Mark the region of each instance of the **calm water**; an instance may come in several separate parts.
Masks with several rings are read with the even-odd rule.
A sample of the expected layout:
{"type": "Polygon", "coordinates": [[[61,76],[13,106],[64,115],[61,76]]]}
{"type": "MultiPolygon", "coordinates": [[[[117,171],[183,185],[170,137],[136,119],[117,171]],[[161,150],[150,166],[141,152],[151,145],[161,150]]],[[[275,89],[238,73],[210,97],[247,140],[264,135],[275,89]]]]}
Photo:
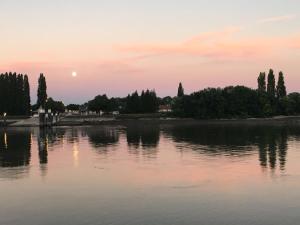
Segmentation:
{"type": "Polygon", "coordinates": [[[0,225],[51,225],[55,224],[74,225],[96,224],[110,225],[182,225],[186,224],[237,225],[254,224],[279,225],[298,224],[300,219],[300,127],[270,126],[231,126],[227,125],[193,126],[161,126],[136,124],[123,127],[102,127],[58,128],[46,130],[32,129],[14,129],[0,130],[0,225]]]}

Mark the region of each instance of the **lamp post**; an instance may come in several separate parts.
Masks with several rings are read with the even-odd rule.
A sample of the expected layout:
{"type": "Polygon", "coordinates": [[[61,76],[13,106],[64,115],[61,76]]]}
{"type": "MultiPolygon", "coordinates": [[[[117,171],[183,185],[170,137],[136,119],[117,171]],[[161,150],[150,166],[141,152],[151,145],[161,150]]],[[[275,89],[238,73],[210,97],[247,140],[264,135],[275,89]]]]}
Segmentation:
{"type": "Polygon", "coordinates": [[[7,113],[5,111],[3,114],[3,118],[4,126],[6,126],[6,119],[7,113]]]}

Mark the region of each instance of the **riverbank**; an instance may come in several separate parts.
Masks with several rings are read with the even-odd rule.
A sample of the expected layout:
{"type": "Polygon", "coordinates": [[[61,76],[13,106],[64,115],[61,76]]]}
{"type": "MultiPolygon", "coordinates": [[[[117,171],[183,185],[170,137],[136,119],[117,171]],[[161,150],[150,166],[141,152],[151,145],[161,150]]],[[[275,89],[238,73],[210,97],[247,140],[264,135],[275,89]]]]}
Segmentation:
{"type": "MultiPolygon", "coordinates": [[[[202,120],[187,118],[155,117],[156,116],[148,117],[143,117],[139,115],[135,117],[120,117],[116,118],[112,117],[102,117],[96,116],[90,117],[80,116],[62,117],[60,121],[55,124],[56,127],[63,126],[90,126],[113,125],[125,125],[134,123],[145,124],[151,124],[180,125],[207,124],[205,125],[214,124],[218,125],[221,124],[227,125],[230,124],[261,125],[280,125],[289,124],[293,125],[298,124],[300,125],[300,116],[280,116],[269,118],[258,118],[236,119],[210,119],[202,120]]],[[[38,127],[39,125],[37,119],[38,118],[21,119],[19,120],[7,121],[6,126],[11,127],[38,127]]],[[[0,122],[0,128],[6,125],[2,122],[0,122]]]]}
{"type": "Polygon", "coordinates": [[[118,119],[108,118],[110,119],[105,118],[98,120],[93,119],[93,120],[80,119],[74,120],[62,120],[57,123],[56,126],[86,126],[109,125],[125,125],[134,123],[153,124],[176,124],[180,125],[203,124],[256,124],[254,125],[262,124],[266,125],[267,124],[300,124],[300,116],[279,116],[281,117],[265,118],[259,118],[237,119],[221,119],[201,120],[186,118],[150,118],[128,119],[118,119]]]}

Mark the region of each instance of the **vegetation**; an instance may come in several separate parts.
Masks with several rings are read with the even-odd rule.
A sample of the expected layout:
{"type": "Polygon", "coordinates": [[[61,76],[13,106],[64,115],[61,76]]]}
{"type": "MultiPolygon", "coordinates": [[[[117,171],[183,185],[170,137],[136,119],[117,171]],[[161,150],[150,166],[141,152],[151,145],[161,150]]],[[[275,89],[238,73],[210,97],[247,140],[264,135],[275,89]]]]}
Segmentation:
{"type": "Polygon", "coordinates": [[[177,97],[183,97],[184,95],[184,90],[182,84],[183,83],[180,83],[178,89],[177,97]]]}
{"type": "Polygon", "coordinates": [[[266,84],[266,73],[260,73],[258,79],[258,86],[257,90],[242,86],[231,86],[223,88],[209,88],[187,95],[177,97],[173,106],[173,111],[176,116],[198,118],[202,119],[231,118],[265,117],[280,115],[296,115],[300,113],[299,107],[300,101],[300,94],[296,93],[292,93],[287,96],[286,88],[284,80],[284,76],[282,72],[279,73],[277,86],[275,88],[275,77],[274,72],[271,68],[268,75],[266,84]]]}
{"type": "Polygon", "coordinates": [[[48,108],[49,110],[50,108],[53,113],[61,113],[65,112],[65,107],[63,103],[64,102],[58,101],[56,101],[51,98],[48,98],[45,104],[45,107],[48,111],[48,108]]]}
{"type": "MultiPolygon", "coordinates": [[[[81,109],[97,112],[96,113],[118,111],[121,113],[133,114],[154,113],[158,111],[160,105],[168,106],[172,106],[173,115],[179,117],[185,117],[203,119],[234,118],[263,117],[267,117],[279,115],[300,115],[300,93],[293,93],[287,94],[283,73],[279,72],[277,83],[275,78],[274,71],[270,69],[267,76],[265,72],[261,72],[256,80],[258,84],[257,89],[253,89],[243,86],[230,86],[223,88],[206,88],[186,96],[182,83],[179,84],[176,97],[170,97],[158,98],[154,90],[143,90],[140,94],[136,91],[124,98],[110,98],[105,95],[98,95],[92,100],[82,106],[75,104],[71,104],[65,107],[63,102],[54,100],[47,97],[47,90],[46,79],[41,73],[38,82],[37,103],[32,109],[37,109],[41,106],[47,109],[51,109],[55,113],[60,113],[65,111],[65,109],[77,111],[81,109]]],[[[30,115],[30,89],[27,75],[12,73],[0,74],[0,114],[5,112],[11,115],[30,115]]]]}
{"type": "Polygon", "coordinates": [[[158,108],[159,104],[158,106],[159,101],[154,90],[152,91],[148,90],[144,91],[144,89],[139,97],[139,95],[137,91],[132,94],[133,95],[128,95],[126,99],[126,103],[125,112],[128,113],[153,113],[157,112],[158,108]]]}
{"type": "Polygon", "coordinates": [[[121,107],[122,109],[123,102],[121,98],[108,98],[107,95],[98,95],[92,100],[87,103],[88,109],[88,110],[93,111],[97,113],[103,112],[107,112],[118,111],[121,107]]]}
{"type": "Polygon", "coordinates": [[[30,115],[30,92],[28,79],[27,75],[12,73],[7,73],[3,74],[0,74],[0,114],[6,113],[9,115],[30,115]]]}
{"type": "Polygon", "coordinates": [[[70,104],[66,106],[66,109],[69,110],[74,111],[78,111],[80,109],[80,105],[78,104],[70,104]]]}
{"type": "Polygon", "coordinates": [[[44,109],[45,107],[45,106],[47,99],[47,89],[46,80],[43,74],[40,74],[40,76],[38,82],[37,100],[37,107],[38,109],[41,105],[44,109]]]}

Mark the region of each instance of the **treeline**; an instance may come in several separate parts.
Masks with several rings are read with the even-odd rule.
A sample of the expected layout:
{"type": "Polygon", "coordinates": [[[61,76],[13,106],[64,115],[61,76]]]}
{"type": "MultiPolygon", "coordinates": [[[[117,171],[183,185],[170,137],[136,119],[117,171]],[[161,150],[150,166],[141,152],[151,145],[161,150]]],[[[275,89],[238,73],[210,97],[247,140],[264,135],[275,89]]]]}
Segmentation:
{"type": "MultiPolygon", "coordinates": [[[[108,98],[107,95],[100,95],[96,96],[93,100],[89,101],[86,105],[89,111],[93,111],[99,113],[100,111],[105,112],[119,111],[121,113],[154,113],[158,110],[159,102],[158,98],[155,91],[146,90],[146,91],[143,90],[140,96],[137,91],[129,95],[125,98],[108,98]]],[[[66,107],[71,110],[77,108],[77,105],[72,104],[66,107]]]]}
{"type": "Polygon", "coordinates": [[[139,95],[137,91],[132,94],[127,96],[126,101],[126,105],[125,112],[128,113],[154,113],[158,110],[159,104],[157,96],[155,91],[153,89],[152,91],[148,90],[144,91],[144,89],[139,97],[139,95]]]}
{"type": "Polygon", "coordinates": [[[9,115],[30,115],[31,106],[30,105],[30,88],[27,75],[12,73],[8,73],[0,74],[0,111],[1,115],[6,112],[9,115]]]}
{"type": "Polygon", "coordinates": [[[30,115],[31,108],[34,112],[39,108],[51,109],[55,113],[64,113],[65,109],[72,110],[93,111],[99,113],[100,111],[105,112],[119,111],[121,113],[154,113],[158,111],[159,106],[164,106],[161,111],[168,112],[169,116],[184,117],[203,119],[232,118],[269,117],[279,115],[300,115],[300,93],[294,93],[287,94],[284,78],[284,74],[280,72],[276,83],[274,71],[271,69],[267,74],[264,72],[260,73],[257,79],[258,85],[257,89],[253,89],[243,86],[231,86],[223,88],[209,88],[195,92],[189,95],[185,94],[183,86],[180,82],[178,89],[177,96],[173,97],[168,96],[163,98],[159,98],[154,90],[143,90],[140,95],[137,91],[123,98],[110,98],[105,95],[98,95],[92,100],[82,105],[71,104],[65,107],[63,102],[54,100],[47,95],[46,77],[41,73],[38,82],[37,103],[31,107],[30,102],[30,89],[27,75],[11,73],[0,74],[0,114],[6,113],[9,115],[30,115]],[[171,106],[172,112],[169,111],[171,106]]]}
{"type": "MultiPolygon", "coordinates": [[[[202,119],[231,118],[265,117],[269,117],[279,115],[295,115],[300,114],[300,93],[294,93],[287,95],[284,79],[284,76],[282,72],[279,73],[277,84],[276,86],[274,71],[271,69],[266,78],[266,73],[260,73],[258,80],[258,87],[256,90],[243,86],[231,86],[223,88],[209,88],[193,93],[190,95],[184,95],[179,91],[182,94],[176,98],[172,106],[174,115],[182,117],[190,117],[202,119]]],[[[179,86],[179,90],[183,89],[179,86]]]]}
{"type": "Polygon", "coordinates": [[[106,112],[116,111],[118,110],[121,103],[120,99],[116,98],[108,98],[107,95],[99,95],[95,97],[95,98],[84,105],[89,111],[93,111],[97,113],[101,112],[99,111],[106,112]]]}

